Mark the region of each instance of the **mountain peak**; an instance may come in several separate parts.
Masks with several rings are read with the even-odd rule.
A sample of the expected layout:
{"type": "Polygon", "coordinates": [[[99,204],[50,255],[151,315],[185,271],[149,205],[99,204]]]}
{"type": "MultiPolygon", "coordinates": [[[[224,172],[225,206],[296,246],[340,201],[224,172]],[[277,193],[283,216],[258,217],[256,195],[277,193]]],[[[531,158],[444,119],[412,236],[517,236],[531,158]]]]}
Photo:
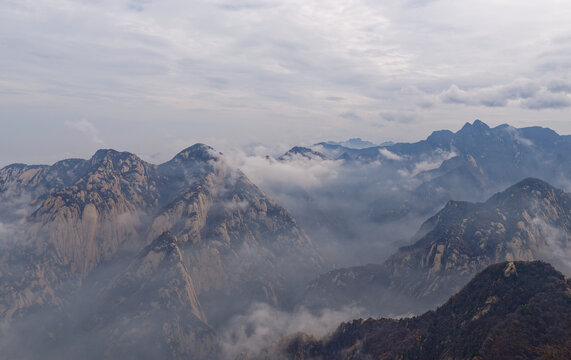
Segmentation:
{"type": "Polygon", "coordinates": [[[109,159],[114,159],[118,157],[128,156],[133,154],[126,152],[120,152],[116,150],[112,149],[100,149],[96,151],[96,153],[92,156],[91,160],[97,162],[104,161],[102,160],[109,159]]]}
{"type": "Polygon", "coordinates": [[[362,139],[358,137],[354,137],[356,138],[351,138],[345,141],[327,141],[327,144],[332,145],[337,145],[349,148],[356,149],[361,149],[378,146],[377,145],[377,144],[362,139]]]}
{"type": "Polygon", "coordinates": [[[290,159],[294,157],[300,157],[308,159],[325,159],[326,157],[322,153],[318,152],[306,147],[296,146],[292,148],[280,157],[279,156],[279,160],[286,160],[290,159]]]}
{"type": "Polygon", "coordinates": [[[512,186],[514,188],[522,188],[526,189],[531,188],[529,189],[538,188],[536,189],[542,188],[546,188],[553,189],[553,186],[548,183],[545,181],[537,178],[529,177],[528,177],[519,182],[512,186]]]}
{"type": "Polygon", "coordinates": [[[171,161],[179,162],[196,161],[203,161],[216,160],[220,159],[221,153],[216,152],[215,149],[207,145],[201,143],[197,143],[179,152],[171,161]]]}
{"type": "Polygon", "coordinates": [[[519,199],[533,197],[533,198],[538,197],[544,198],[561,191],[557,189],[550,184],[540,179],[529,177],[513,185],[504,191],[495,195],[493,198],[509,198],[509,197],[513,198],[517,196],[519,199]]]}
{"type": "Polygon", "coordinates": [[[477,119],[471,124],[467,121],[460,131],[461,132],[471,131],[478,130],[482,131],[491,129],[490,128],[487,124],[486,124],[480,120],[477,119]]]}

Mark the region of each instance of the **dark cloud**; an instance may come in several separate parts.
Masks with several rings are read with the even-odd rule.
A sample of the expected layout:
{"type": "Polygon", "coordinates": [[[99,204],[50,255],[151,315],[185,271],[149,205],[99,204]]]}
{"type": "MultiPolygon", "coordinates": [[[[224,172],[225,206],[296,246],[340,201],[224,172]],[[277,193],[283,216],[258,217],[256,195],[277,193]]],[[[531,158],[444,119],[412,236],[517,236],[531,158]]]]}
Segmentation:
{"type": "Polygon", "coordinates": [[[548,84],[547,88],[550,92],[555,93],[564,93],[568,94],[571,93],[571,83],[565,81],[559,80],[554,80],[548,84]]]}
{"type": "Polygon", "coordinates": [[[571,106],[571,97],[568,95],[563,93],[559,93],[543,92],[537,96],[530,99],[525,100],[522,104],[523,107],[530,109],[536,110],[549,109],[553,109],[566,108],[571,106]]]}
{"type": "Polygon", "coordinates": [[[382,111],[379,115],[383,120],[391,122],[405,123],[405,124],[413,122],[416,118],[416,114],[414,114],[409,112],[387,111],[382,111]]]}
{"type": "Polygon", "coordinates": [[[353,120],[358,121],[363,119],[360,116],[353,112],[345,112],[338,115],[342,118],[349,120],[353,120]]]}
{"type": "Polygon", "coordinates": [[[461,89],[457,86],[453,85],[439,95],[440,100],[445,103],[451,103],[468,105],[473,106],[500,107],[506,107],[512,102],[519,102],[522,108],[537,110],[546,109],[562,108],[570,106],[571,100],[567,94],[568,88],[566,83],[560,82],[551,82],[546,85],[531,81],[518,81],[510,84],[488,88],[478,88],[466,90],[461,89]]]}

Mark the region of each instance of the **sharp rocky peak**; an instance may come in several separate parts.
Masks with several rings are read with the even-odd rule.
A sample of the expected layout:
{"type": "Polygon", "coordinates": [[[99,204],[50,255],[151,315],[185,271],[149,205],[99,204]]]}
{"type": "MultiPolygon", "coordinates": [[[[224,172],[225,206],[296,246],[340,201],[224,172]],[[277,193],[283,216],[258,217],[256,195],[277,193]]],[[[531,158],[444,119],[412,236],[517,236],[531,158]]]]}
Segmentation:
{"type": "Polygon", "coordinates": [[[95,163],[104,161],[109,160],[113,161],[125,159],[131,157],[137,157],[133,154],[128,152],[120,152],[116,150],[112,149],[100,149],[92,156],[91,161],[95,163]]]}
{"type": "Polygon", "coordinates": [[[556,189],[552,185],[538,178],[528,177],[507,189],[509,191],[515,189],[531,190],[550,191],[556,189]]]}
{"type": "Polygon", "coordinates": [[[201,161],[205,162],[211,160],[215,160],[215,161],[220,159],[221,153],[217,153],[213,148],[205,144],[197,143],[183,150],[176,155],[170,162],[180,162],[197,161],[201,161]]]}
{"type": "Polygon", "coordinates": [[[325,155],[319,152],[318,152],[306,147],[296,146],[292,148],[278,159],[281,160],[287,160],[293,158],[291,157],[300,156],[309,159],[326,159],[325,155]]]}
{"type": "Polygon", "coordinates": [[[475,120],[471,125],[469,122],[465,123],[465,124],[460,131],[460,132],[483,131],[488,130],[491,128],[489,126],[480,120],[475,120]]]}
{"type": "Polygon", "coordinates": [[[128,172],[132,170],[139,169],[140,172],[143,167],[147,167],[148,164],[136,155],[128,152],[121,152],[111,149],[99,149],[92,157],[89,162],[92,169],[105,169],[113,172],[118,171],[122,173],[128,172]]]}
{"type": "Polygon", "coordinates": [[[490,202],[500,202],[506,199],[515,199],[519,201],[527,199],[551,199],[555,200],[565,195],[564,192],[554,187],[545,181],[535,178],[529,177],[513,185],[504,191],[496,194],[487,201],[490,202]]]}

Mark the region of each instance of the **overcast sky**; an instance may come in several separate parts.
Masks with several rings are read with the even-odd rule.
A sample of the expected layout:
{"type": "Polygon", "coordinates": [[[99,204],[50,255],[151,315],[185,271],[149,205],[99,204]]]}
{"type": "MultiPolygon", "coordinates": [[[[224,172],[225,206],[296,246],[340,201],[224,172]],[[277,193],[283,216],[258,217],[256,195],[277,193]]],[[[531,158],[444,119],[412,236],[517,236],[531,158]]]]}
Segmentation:
{"type": "Polygon", "coordinates": [[[13,162],[50,163],[66,157],[90,157],[97,148],[113,148],[136,153],[158,164],[194,142],[205,142],[225,152],[237,145],[263,143],[279,150],[290,145],[360,137],[377,143],[388,140],[420,140],[436,129],[458,130],[465,122],[480,119],[492,126],[507,123],[518,127],[533,125],[548,126],[563,134],[571,134],[571,2],[567,0],[463,0],[414,0],[404,1],[330,0],[250,1],[197,0],[0,0],[0,167],[13,162]]]}

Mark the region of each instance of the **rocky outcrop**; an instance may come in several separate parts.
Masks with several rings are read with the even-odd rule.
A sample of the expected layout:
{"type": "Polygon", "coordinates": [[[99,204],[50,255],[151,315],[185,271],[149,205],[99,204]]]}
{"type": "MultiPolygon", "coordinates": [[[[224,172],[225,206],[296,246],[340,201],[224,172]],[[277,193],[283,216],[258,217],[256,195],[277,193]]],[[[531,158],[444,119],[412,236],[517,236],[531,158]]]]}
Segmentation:
{"type": "MultiPolygon", "coordinates": [[[[206,145],[198,144],[180,152],[172,160],[160,165],[149,164],[131,153],[100,149],[90,160],[64,160],[51,166],[12,165],[0,170],[0,197],[11,200],[0,205],[0,214],[11,213],[17,206],[25,206],[26,212],[11,221],[22,229],[10,242],[1,241],[4,250],[0,255],[0,322],[8,326],[34,317],[37,312],[64,313],[71,308],[81,308],[75,299],[90,288],[106,289],[103,303],[116,308],[116,314],[128,314],[117,327],[119,334],[141,318],[150,330],[151,318],[171,329],[157,328],[149,332],[166,341],[159,346],[183,357],[215,351],[211,341],[213,328],[237,312],[245,311],[255,300],[286,307],[293,303],[293,290],[320,270],[322,260],[309,239],[290,214],[250,182],[243,173],[228,166],[221,155],[206,145]],[[123,271],[119,278],[111,269],[123,271]],[[206,344],[203,349],[197,343],[206,344]]],[[[76,326],[67,324],[65,330],[76,326]]]]}
{"type": "Polygon", "coordinates": [[[98,296],[98,309],[93,316],[93,327],[87,331],[89,337],[95,332],[94,340],[101,341],[102,351],[92,358],[102,358],[152,359],[159,358],[177,359],[198,358],[211,358],[217,354],[214,331],[208,324],[197,297],[193,282],[183,261],[182,253],[178,246],[177,238],[171,232],[165,232],[139,253],[126,270],[113,279],[110,283],[98,296]]]}
{"type": "Polygon", "coordinates": [[[5,318],[9,318],[14,314],[24,315],[30,307],[48,305],[61,306],[64,301],[58,289],[64,282],[67,289],[80,286],[82,280],[98,265],[110,261],[119,250],[127,248],[135,249],[145,243],[140,240],[143,221],[157,199],[155,167],[144,162],[134,155],[110,150],[100,150],[89,160],[65,161],[56,163],[51,167],[38,167],[39,171],[34,177],[23,176],[31,170],[15,173],[15,177],[6,181],[9,185],[2,194],[8,194],[8,188],[13,193],[24,193],[30,197],[29,202],[41,204],[26,218],[25,225],[26,230],[9,251],[9,260],[0,264],[0,268],[7,284],[17,284],[15,289],[7,290],[8,296],[0,298],[0,308],[5,318]],[[25,271],[18,271],[19,267],[24,267],[25,271]]]}
{"type": "Polygon", "coordinates": [[[437,304],[464,285],[474,274],[490,264],[503,261],[546,259],[560,265],[558,255],[560,248],[568,248],[571,243],[571,196],[538,179],[528,178],[493,196],[484,203],[476,204],[450,201],[444,209],[427,222],[434,224],[434,228],[415,244],[401,249],[387,261],[385,265],[392,279],[390,288],[396,288],[413,296],[430,300],[432,304],[437,304]]]}

